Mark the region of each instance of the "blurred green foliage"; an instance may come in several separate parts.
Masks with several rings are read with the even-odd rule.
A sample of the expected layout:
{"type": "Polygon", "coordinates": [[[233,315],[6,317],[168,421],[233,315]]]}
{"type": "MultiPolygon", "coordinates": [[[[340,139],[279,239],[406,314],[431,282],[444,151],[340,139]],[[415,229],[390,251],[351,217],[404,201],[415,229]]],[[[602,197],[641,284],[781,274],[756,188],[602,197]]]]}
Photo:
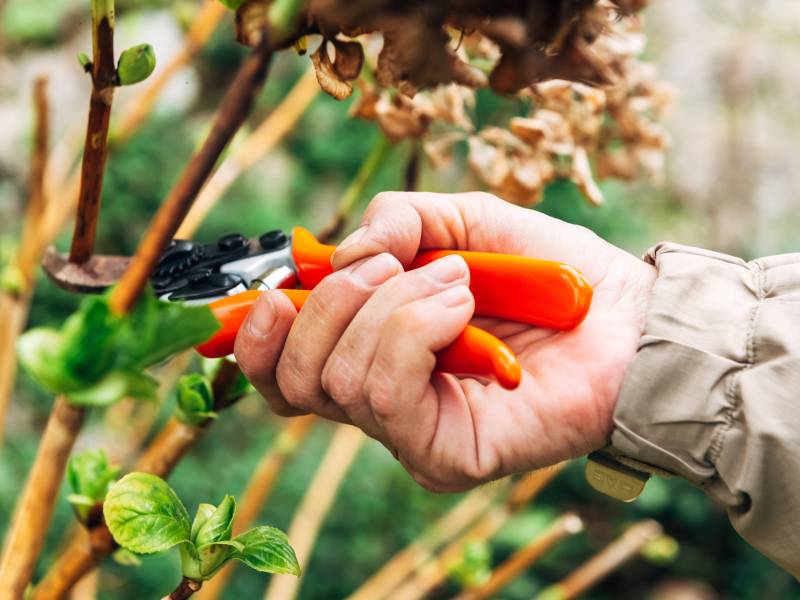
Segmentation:
{"type": "MultiPolygon", "coordinates": [[[[501,594],[500,598],[525,600],[559,579],[605,545],[629,523],[645,517],[656,518],[681,547],[673,563],[664,565],[638,560],[611,576],[586,596],[593,599],[644,598],[659,583],[683,578],[705,582],[726,599],[781,600],[800,597],[795,581],[740,539],[722,511],[684,481],[652,479],[639,501],[626,506],[591,492],[583,480],[581,461],[577,461],[546,488],[537,502],[513,518],[491,542],[491,563],[498,564],[540,532],[557,514],[575,509],[587,523],[586,531],[560,544],[501,594]]],[[[281,146],[234,184],[201,228],[197,237],[205,240],[236,230],[248,235],[299,224],[317,229],[331,217],[337,200],[379,135],[373,125],[347,118],[349,102],[337,102],[321,94],[281,146]]],[[[343,598],[461,497],[431,494],[418,487],[379,444],[366,444],[344,482],[302,578],[302,600],[343,598]]],[[[108,166],[97,250],[109,253],[132,253],[143,229],[203,134],[210,112],[245,52],[232,41],[230,23],[221,27],[198,60],[198,100],[186,114],[156,113],[125,146],[114,147],[108,166]]],[[[250,474],[282,424],[257,397],[249,397],[219,416],[209,433],[179,465],[169,481],[193,511],[201,500],[242,493],[250,474]]],[[[646,185],[603,184],[608,203],[600,209],[588,207],[570,182],[557,182],[549,187],[539,211],[589,227],[608,240],[639,254],[665,231],[689,222],[684,208],[646,185]]],[[[9,434],[0,464],[0,531],[5,530],[17,492],[33,456],[51,401],[23,375],[19,376],[9,434]]],[[[0,18],[3,34],[21,52],[36,52],[36,45],[61,43],[65,23],[80,3],[61,0],[8,0],[0,18]]],[[[286,465],[258,520],[286,529],[327,444],[332,428],[319,423],[286,465]]],[[[144,559],[137,569],[106,561],[101,580],[100,600],[160,597],[174,587],[178,552],[144,559]]],[[[250,124],[255,125],[282,98],[308,62],[285,52],[277,61],[250,124]]],[[[58,325],[76,307],[77,299],[40,278],[30,316],[30,325],[58,325]]],[[[380,190],[401,188],[409,144],[394,146],[361,202],[380,190]]],[[[458,191],[478,186],[465,170],[462,164],[437,174],[425,168],[420,187],[437,191],[458,191]]],[[[55,557],[62,534],[75,520],[63,488],[38,573],[39,577],[55,557]]],[[[525,112],[525,103],[480,93],[475,111],[479,125],[525,112]]],[[[260,598],[267,576],[241,568],[230,581],[225,599],[260,598]]],[[[113,444],[113,434],[102,436],[103,412],[95,410],[80,445],[113,444]]],[[[454,580],[435,593],[444,599],[460,588],[454,580]]],[[[174,397],[162,409],[159,424],[174,410],[174,397]]],[[[66,232],[58,242],[63,249],[69,241],[66,232]]],[[[146,2],[136,6],[158,6],[167,2],[146,2]]]]}

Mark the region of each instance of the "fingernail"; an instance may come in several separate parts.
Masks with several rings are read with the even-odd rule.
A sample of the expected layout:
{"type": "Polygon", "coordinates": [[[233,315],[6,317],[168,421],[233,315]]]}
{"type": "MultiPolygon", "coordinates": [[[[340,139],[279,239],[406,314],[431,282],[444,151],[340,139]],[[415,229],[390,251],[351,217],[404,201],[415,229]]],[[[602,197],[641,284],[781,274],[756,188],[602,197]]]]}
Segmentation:
{"type": "Polygon", "coordinates": [[[337,247],[337,251],[341,250],[349,246],[353,246],[362,240],[368,228],[368,225],[363,225],[348,235],[345,239],[341,241],[337,247]]]}
{"type": "Polygon", "coordinates": [[[471,293],[467,285],[458,285],[457,286],[451,287],[437,294],[434,298],[445,307],[456,307],[470,302],[471,298],[471,293]]]}
{"type": "Polygon", "coordinates": [[[272,300],[263,293],[255,302],[247,318],[246,325],[248,332],[255,336],[262,337],[269,334],[276,320],[276,312],[272,300]]]}
{"type": "Polygon", "coordinates": [[[448,255],[429,264],[425,268],[430,275],[437,280],[443,283],[448,283],[464,277],[467,271],[467,266],[465,261],[460,255],[448,255]]]}
{"type": "Polygon", "coordinates": [[[369,259],[357,266],[353,272],[353,275],[361,279],[366,286],[376,286],[382,284],[398,272],[398,264],[397,260],[387,253],[383,253],[369,259]]]}

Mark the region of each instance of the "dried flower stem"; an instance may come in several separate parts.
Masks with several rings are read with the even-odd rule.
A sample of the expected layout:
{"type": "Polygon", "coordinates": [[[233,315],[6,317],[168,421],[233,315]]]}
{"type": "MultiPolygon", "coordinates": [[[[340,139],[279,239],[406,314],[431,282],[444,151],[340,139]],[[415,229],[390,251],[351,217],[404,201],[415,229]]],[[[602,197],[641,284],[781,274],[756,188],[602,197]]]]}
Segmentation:
{"type": "Polygon", "coordinates": [[[203,582],[190,579],[184,577],[176,589],[162,600],[185,600],[190,597],[196,592],[201,589],[203,582]]]}
{"type": "Polygon", "coordinates": [[[22,598],[33,573],[44,542],[45,534],[50,521],[68,457],[85,418],[86,408],[71,404],[65,397],[59,396],[51,413],[27,480],[17,503],[13,519],[9,528],[0,565],[0,589],[7,598],[17,599],[22,598]]]}
{"type": "Polygon", "coordinates": [[[81,168],[81,179],[78,208],[69,259],[71,263],[80,264],[86,263],[92,256],[99,213],[105,164],[108,151],[107,145],[109,125],[115,86],[114,41],[114,0],[91,0],[93,46],[92,91],[90,97],[90,107],[81,168]]]}
{"type": "MultiPolygon", "coordinates": [[[[338,488],[366,438],[360,430],[348,425],[338,425],[328,449],[319,466],[291,523],[287,534],[296,552],[301,569],[305,568],[311,555],[316,538],[336,495],[338,488]]],[[[300,581],[297,577],[286,575],[275,575],[271,579],[266,591],[265,600],[293,600],[299,591],[300,581]]]]}
{"type": "Polygon", "coordinates": [[[47,95],[47,78],[39,77],[34,81],[33,98],[35,119],[34,128],[34,140],[30,168],[28,202],[26,208],[20,245],[15,260],[21,288],[17,290],[0,292],[0,314],[4,315],[0,323],[0,448],[3,442],[5,429],[5,419],[15,381],[16,369],[15,341],[25,325],[35,276],[35,269],[38,256],[32,252],[46,203],[44,181],[48,160],[49,138],[49,105],[47,95]]]}
{"type": "MultiPolygon", "coordinates": [[[[290,418],[272,443],[255,469],[241,498],[234,521],[233,530],[234,535],[247,530],[255,521],[275,483],[286,459],[297,447],[317,419],[313,415],[290,418]]],[[[199,600],[215,600],[221,595],[238,563],[231,561],[224,566],[205,586],[198,595],[199,600]]]]}
{"type": "Polygon", "coordinates": [[[380,600],[400,584],[408,575],[431,559],[433,555],[444,543],[458,535],[488,509],[491,504],[509,487],[510,479],[506,479],[485,485],[467,494],[459,503],[421,533],[418,537],[386,563],[351,595],[347,600],[380,600]]]}
{"type": "MultiPolygon", "coordinates": [[[[105,524],[101,518],[92,528],[79,530],[62,552],[44,578],[34,589],[31,600],[55,600],[63,598],[80,579],[96,567],[118,547],[105,524]]],[[[208,420],[196,426],[189,426],[172,418],[150,443],[131,470],[151,473],[163,478],[167,477],[181,459],[203,436],[213,420],[208,420]]],[[[224,362],[212,385],[215,401],[215,410],[221,410],[232,404],[234,400],[230,395],[230,389],[238,375],[238,368],[235,363],[224,362]]]]}
{"type": "Polygon", "coordinates": [[[581,531],[583,527],[582,520],[574,513],[566,513],[557,519],[541,534],[524,547],[515,553],[493,571],[489,580],[477,588],[465,590],[457,596],[455,600],[482,600],[495,597],[500,591],[534,563],[557,543],[562,540],[581,531]]]}
{"type": "Polygon", "coordinates": [[[562,463],[553,467],[537,471],[522,478],[513,486],[504,504],[493,507],[464,533],[450,543],[436,558],[419,569],[415,576],[390,595],[393,600],[417,600],[424,597],[432,590],[446,579],[449,567],[457,562],[462,555],[467,544],[477,541],[484,541],[490,539],[508,519],[531,501],[558,473],[565,464],[562,463]]]}
{"type": "Polygon", "coordinates": [[[557,598],[561,600],[569,600],[577,597],[639,553],[648,542],[662,535],[662,526],[654,520],[646,520],[630,526],[623,534],[586,562],[575,570],[562,581],[544,590],[537,598],[557,598]]]}
{"type": "Polygon", "coordinates": [[[153,268],[167,244],[173,237],[214,167],[222,152],[248,116],[256,96],[264,83],[273,52],[264,34],[260,43],[244,61],[221,103],[212,128],[201,149],[194,155],[153,219],[139,244],[134,258],[110,297],[111,309],[117,313],[125,313],[130,309],[149,279],[153,268]]]}
{"type": "Polygon", "coordinates": [[[373,176],[380,167],[388,152],[389,143],[386,137],[381,135],[376,141],[356,175],[343,194],[336,211],[329,223],[322,228],[317,237],[322,242],[328,242],[338,236],[357,204],[358,200],[362,197],[366,187],[373,176]]]}
{"type": "Polygon", "coordinates": [[[205,185],[176,233],[176,237],[182,239],[190,239],[199,226],[234,181],[245,171],[251,167],[284,138],[320,91],[313,70],[309,69],[298,81],[282,101],[242,143],[224,160],[205,185]]]}

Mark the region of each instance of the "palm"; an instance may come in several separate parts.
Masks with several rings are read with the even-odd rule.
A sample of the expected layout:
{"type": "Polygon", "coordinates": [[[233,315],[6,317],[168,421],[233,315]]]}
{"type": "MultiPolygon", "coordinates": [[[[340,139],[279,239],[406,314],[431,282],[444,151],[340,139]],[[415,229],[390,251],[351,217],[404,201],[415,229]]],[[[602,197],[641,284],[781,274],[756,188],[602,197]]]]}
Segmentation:
{"type": "Polygon", "coordinates": [[[576,230],[581,234],[566,244],[562,240],[552,246],[540,239],[538,247],[514,248],[514,252],[563,260],[579,268],[594,287],[593,303],[585,321],[575,330],[561,332],[492,319],[476,318],[474,323],[504,340],[518,356],[525,372],[520,388],[510,393],[495,383],[480,384],[472,380],[463,380],[455,385],[452,378],[442,377],[431,386],[428,393],[437,394],[441,409],[432,436],[428,461],[433,457],[437,464],[421,469],[411,461],[403,461],[416,477],[431,488],[454,490],[473,485],[476,480],[486,480],[510,473],[533,469],[587,453],[604,445],[610,432],[612,413],[627,365],[635,352],[642,329],[646,292],[653,278],[652,267],[592,236],[584,236],[584,230],[576,230]],[[441,475],[432,480],[425,472],[441,475]]]}

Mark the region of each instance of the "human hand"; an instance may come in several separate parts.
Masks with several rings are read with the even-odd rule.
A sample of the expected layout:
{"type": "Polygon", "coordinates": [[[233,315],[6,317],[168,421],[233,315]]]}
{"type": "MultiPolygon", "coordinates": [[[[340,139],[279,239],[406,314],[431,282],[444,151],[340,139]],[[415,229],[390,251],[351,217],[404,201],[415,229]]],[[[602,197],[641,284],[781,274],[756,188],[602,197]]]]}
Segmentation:
{"type": "Polygon", "coordinates": [[[613,411],[627,365],[634,355],[643,329],[646,303],[655,278],[654,268],[599,238],[591,231],[509,204],[485,193],[444,194],[390,192],[377,195],[365,213],[361,227],[340,244],[332,259],[335,272],[316,287],[299,315],[283,293],[269,292],[258,299],[236,340],[235,355],[243,371],[276,413],[289,416],[311,412],[330,419],[355,425],[385,445],[420,484],[436,491],[458,491],[508,474],[537,468],[590,452],[606,444],[611,431],[613,411]],[[471,321],[504,340],[515,351],[525,371],[519,388],[509,392],[495,383],[434,372],[434,352],[450,344],[472,318],[474,303],[468,288],[469,272],[462,258],[450,256],[413,271],[402,272],[421,248],[461,249],[521,255],[564,262],[578,268],[594,287],[593,304],[584,322],[572,331],[554,331],[496,319],[476,318],[471,321]]]}

